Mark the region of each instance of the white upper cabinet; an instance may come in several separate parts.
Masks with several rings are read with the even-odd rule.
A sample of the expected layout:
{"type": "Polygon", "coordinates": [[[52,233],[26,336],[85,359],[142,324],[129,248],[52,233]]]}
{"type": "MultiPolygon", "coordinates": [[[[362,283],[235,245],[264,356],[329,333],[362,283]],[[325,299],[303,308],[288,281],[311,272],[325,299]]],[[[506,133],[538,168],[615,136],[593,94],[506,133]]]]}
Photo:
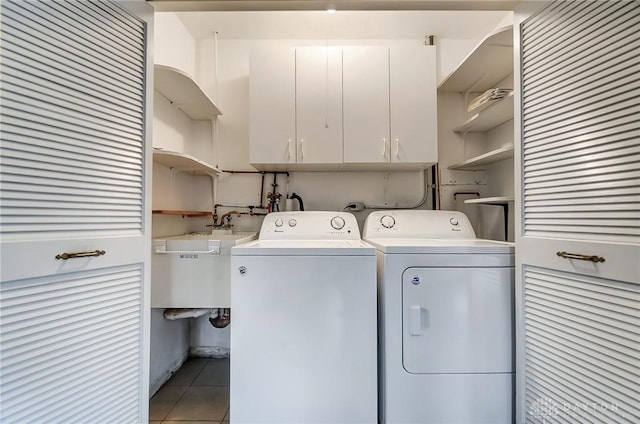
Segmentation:
{"type": "Polygon", "coordinates": [[[252,50],[250,60],[250,162],[257,165],[288,164],[296,162],[295,106],[295,52],[293,48],[281,47],[271,47],[252,50]]]}
{"type": "Polygon", "coordinates": [[[438,162],[437,139],[437,109],[436,52],[434,47],[416,46],[414,47],[392,47],[389,52],[390,109],[390,121],[391,139],[390,150],[391,162],[409,164],[414,163],[423,164],[432,164],[438,162]]]}
{"type": "Polygon", "coordinates": [[[270,47],[252,50],[250,62],[251,75],[250,88],[250,162],[262,169],[273,169],[275,164],[342,164],[342,53],[340,48],[314,47],[293,48],[283,47],[270,47]]]}
{"type": "Polygon", "coordinates": [[[385,163],[390,161],[390,151],[389,140],[390,136],[389,115],[389,51],[387,47],[344,47],[343,52],[343,73],[344,85],[343,94],[344,116],[344,162],[349,163],[385,163]]]}
{"type": "Polygon", "coordinates": [[[305,47],[296,49],[295,53],[296,107],[296,163],[343,163],[342,132],[342,49],[338,47],[305,47]]]}
{"type": "Polygon", "coordinates": [[[252,50],[250,67],[250,162],[259,169],[271,170],[280,169],[317,170],[348,169],[423,169],[437,161],[435,48],[422,46],[406,47],[366,46],[324,47],[273,47],[252,50]]]}
{"type": "Polygon", "coordinates": [[[391,163],[403,167],[424,168],[437,161],[437,112],[436,101],[435,48],[422,46],[404,47],[345,47],[343,52],[344,98],[344,163],[391,163]]]}

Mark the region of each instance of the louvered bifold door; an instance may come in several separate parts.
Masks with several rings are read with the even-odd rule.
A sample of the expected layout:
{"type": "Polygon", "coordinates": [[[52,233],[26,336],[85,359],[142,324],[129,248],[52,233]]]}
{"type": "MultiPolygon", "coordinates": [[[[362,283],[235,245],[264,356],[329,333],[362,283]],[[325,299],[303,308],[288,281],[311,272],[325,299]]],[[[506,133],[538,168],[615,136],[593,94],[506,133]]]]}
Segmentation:
{"type": "Polygon", "coordinates": [[[146,363],[148,312],[145,308],[150,238],[145,224],[148,214],[146,167],[150,156],[146,141],[149,111],[147,42],[149,23],[114,1],[9,1],[1,1],[0,116],[0,423],[132,423],[146,420],[148,389],[146,363]]]}
{"type": "Polygon", "coordinates": [[[554,1],[520,24],[521,148],[521,185],[519,235],[516,240],[519,274],[517,296],[518,305],[519,419],[533,423],[623,423],[640,422],[640,53],[640,1],[554,1]]]}
{"type": "Polygon", "coordinates": [[[3,199],[0,231],[4,238],[42,238],[62,236],[67,237],[100,234],[125,234],[141,231],[142,134],[143,114],[143,28],[123,18],[117,29],[128,34],[123,38],[108,22],[118,11],[98,2],[33,2],[28,4],[10,1],[2,4],[2,178],[3,199]]]}
{"type": "Polygon", "coordinates": [[[640,85],[640,6],[638,2],[620,1],[588,2],[557,2],[535,20],[522,26],[522,82],[524,178],[524,231],[531,236],[570,238],[585,240],[624,242],[637,242],[640,235],[638,216],[640,209],[640,85]]]}

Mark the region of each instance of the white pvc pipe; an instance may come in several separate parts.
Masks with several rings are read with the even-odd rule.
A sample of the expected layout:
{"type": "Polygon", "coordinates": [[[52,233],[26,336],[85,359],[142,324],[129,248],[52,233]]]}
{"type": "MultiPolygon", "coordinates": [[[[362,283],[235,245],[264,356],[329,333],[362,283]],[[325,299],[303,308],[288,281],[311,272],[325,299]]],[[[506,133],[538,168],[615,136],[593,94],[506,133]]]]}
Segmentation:
{"type": "Polygon", "coordinates": [[[175,309],[166,309],[164,312],[164,317],[169,320],[174,320],[188,318],[196,318],[210,313],[211,311],[210,309],[194,308],[179,308],[175,309]]]}

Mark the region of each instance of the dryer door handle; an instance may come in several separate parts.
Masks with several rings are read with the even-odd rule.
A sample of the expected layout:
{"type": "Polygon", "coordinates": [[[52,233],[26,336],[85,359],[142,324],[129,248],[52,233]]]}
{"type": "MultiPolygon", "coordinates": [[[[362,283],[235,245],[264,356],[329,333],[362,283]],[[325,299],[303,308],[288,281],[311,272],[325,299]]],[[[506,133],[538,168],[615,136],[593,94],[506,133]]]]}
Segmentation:
{"type": "Polygon", "coordinates": [[[408,318],[409,322],[409,334],[412,336],[419,336],[422,334],[423,308],[418,305],[414,305],[409,307],[409,314],[408,318]]]}

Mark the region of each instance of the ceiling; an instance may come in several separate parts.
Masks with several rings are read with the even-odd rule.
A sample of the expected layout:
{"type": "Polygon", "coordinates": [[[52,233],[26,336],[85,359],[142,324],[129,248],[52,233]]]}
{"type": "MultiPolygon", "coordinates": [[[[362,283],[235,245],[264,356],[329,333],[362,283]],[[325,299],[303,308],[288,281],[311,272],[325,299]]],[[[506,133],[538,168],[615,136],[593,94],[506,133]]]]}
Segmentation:
{"type": "Polygon", "coordinates": [[[333,7],[337,10],[402,10],[406,11],[413,10],[472,10],[505,11],[514,10],[515,6],[521,0],[146,0],[152,4],[156,11],[301,11],[326,10],[333,7]]]}
{"type": "Polygon", "coordinates": [[[245,39],[258,40],[281,39],[325,39],[332,40],[371,39],[375,40],[408,39],[423,39],[426,34],[433,34],[439,39],[473,39],[477,40],[494,29],[510,13],[503,11],[439,11],[341,11],[332,15],[322,11],[256,11],[234,12],[179,12],[178,16],[193,37],[197,40],[210,35],[214,29],[220,39],[245,39]]]}

